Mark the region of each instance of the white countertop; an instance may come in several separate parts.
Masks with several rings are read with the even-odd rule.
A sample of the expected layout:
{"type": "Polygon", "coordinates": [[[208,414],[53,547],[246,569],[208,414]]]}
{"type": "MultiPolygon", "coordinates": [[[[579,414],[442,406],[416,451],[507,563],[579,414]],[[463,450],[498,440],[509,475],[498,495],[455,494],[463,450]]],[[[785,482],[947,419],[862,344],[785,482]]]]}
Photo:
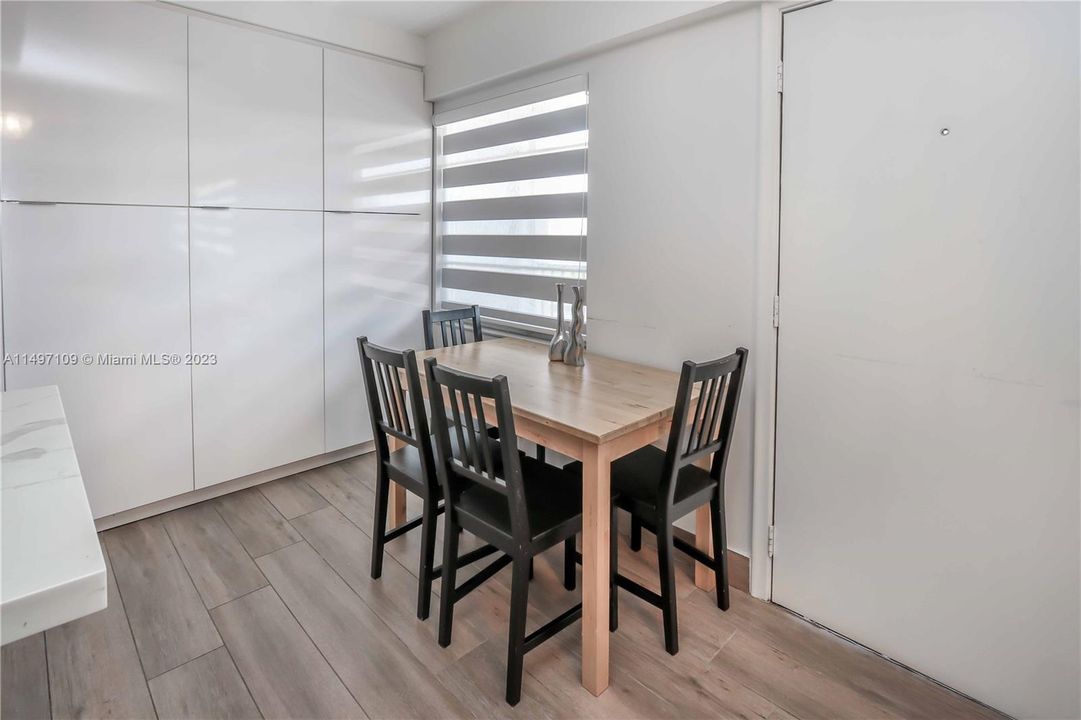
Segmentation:
{"type": "Polygon", "coordinates": [[[106,569],[57,386],[47,386],[0,393],[0,523],[0,643],[8,643],[107,607],[106,569]]]}

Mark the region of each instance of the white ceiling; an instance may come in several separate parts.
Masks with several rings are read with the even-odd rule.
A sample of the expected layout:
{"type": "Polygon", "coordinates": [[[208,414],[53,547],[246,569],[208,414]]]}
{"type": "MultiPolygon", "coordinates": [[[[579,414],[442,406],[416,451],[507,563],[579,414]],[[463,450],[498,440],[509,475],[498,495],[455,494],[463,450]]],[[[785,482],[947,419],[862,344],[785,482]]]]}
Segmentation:
{"type": "MultiPolygon", "coordinates": [[[[352,5],[356,13],[377,22],[421,36],[426,35],[439,26],[458,18],[474,8],[482,4],[482,0],[337,0],[352,5]]],[[[305,3],[312,5],[330,4],[322,2],[305,3]]]]}
{"type": "Polygon", "coordinates": [[[169,4],[179,5],[203,12],[286,32],[420,66],[424,65],[424,36],[453,21],[482,4],[483,0],[288,0],[283,1],[223,0],[161,0],[169,4]]]}

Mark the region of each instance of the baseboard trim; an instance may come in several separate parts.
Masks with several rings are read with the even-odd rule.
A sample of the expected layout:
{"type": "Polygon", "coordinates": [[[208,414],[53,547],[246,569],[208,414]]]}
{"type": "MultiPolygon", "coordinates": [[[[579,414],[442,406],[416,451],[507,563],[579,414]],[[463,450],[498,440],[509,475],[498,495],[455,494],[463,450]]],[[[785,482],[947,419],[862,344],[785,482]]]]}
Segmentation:
{"type": "Polygon", "coordinates": [[[240,490],[374,451],[374,442],[370,441],[328,453],[252,474],[199,489],[110,515],[95,519],[96,530],[100,532],[240,490]]]}

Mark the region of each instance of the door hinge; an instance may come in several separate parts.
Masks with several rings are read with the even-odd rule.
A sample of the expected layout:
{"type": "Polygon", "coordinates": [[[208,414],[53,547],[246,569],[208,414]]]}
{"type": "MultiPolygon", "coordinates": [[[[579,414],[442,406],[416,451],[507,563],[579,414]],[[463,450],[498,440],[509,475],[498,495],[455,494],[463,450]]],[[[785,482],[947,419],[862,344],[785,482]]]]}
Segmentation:
{"type": "Polygon", "coordinates": [[[768,546],[767,551],[768,553],[768,557],[773,558],[775,553],[775,526],[771,525],[768,529],[768,546]]]}
{"type": "Polygon", "coordinates": [[[779,328],[779,310],[780,300],[779,295],[775,295],[773,302],[773,308],[772,317],[773,327],[779,328]]]}
{"type": "Polygon", "coordinates": [[[776,69],[777,89],[777,93],[783,93],[783,62],[779,62],[776,69]]]}

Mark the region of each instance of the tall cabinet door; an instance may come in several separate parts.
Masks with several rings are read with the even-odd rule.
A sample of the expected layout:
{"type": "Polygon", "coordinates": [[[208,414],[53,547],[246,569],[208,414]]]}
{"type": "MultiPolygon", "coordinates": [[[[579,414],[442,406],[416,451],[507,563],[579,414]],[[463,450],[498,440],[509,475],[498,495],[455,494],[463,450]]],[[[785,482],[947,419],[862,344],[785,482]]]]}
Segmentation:
{"type": "Polygon", "coordinates": [[[373,439],[361,375],[356,338],[365,335],[373,342],[395,348],[423,348],[421,311],[430,305],[430,227],[428,217],[348,213],[326,213],[325,218],[325,302],[326,430],[327,452],[373,439]]]}
{"type": "Polygon", "coordinates": [[[61,353],[63,357],[16,358],[6,369],[8,389],[54,384],[59,385],[94,517],[99,517],[193,490],[190,368],[182,362],[189,351],[189,319],[187,210],[170,208],[59,205],[51,206],[8,204],[3,207],[3,284],[6,350],[12,354],[61,353]],[[142,354],[178,355],[181,363],[157,364],[142,354]]]}
{"type": "Polygon", "coordinates": [[[203,487],[324,453],[323,383],[322,214],[315,212],[191,209],[191,240],[192,350],[200,364],[193,366],[195,487],[203,487]]]}
{"type": "Polygon", "coordinates": [[[423,79],[420,71],[337,51],[325,50],[325,159],[326,209],[374,212],[415,212],[427,214],[431,195],[431,164],[432,146],[431,105],[423,100],[423,79]]]}
{"type": "Polygon", "coordinates": [[[322,50],[315,46],[206,19],[192,17],[190,21],[190,171],[191,205],[289,209],[322,209],[322,50]]]}
{"type": "Polygon", "coordinates": [[[186,16],[141,3],[103,2],[2,2],[1,10],[3,138],[2,195],[4,199],[70,202],[187,205],[187,79],[186,16]]]}

